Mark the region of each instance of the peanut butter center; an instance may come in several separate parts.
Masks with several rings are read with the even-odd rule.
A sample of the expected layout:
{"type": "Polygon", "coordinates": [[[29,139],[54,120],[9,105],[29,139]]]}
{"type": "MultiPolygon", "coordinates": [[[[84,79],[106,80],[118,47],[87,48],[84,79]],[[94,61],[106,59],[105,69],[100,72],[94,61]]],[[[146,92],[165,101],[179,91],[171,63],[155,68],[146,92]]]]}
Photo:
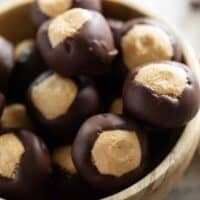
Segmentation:
{"type": "Polygon", "coordinates": [[[14,178],[16,169],[18,164],[20,164],[20,162],[21,158],[25,151],[24,147],[22,143],[17,136],[16,137],[14,133],[8,133],[1,136],[0,137],[0,175],[6,178],[14,178]]]}
{"type": "Polygon", "coordinates": [[[73,38],[84,25],[91,17],[90,13],[87,10],[79,8],[74,8],[60,15],[54,19],[52,21],[49,26],[48,32],[48,36],[51,44],[53,48],[60,44],[61,43],[67,38],[73,38]]]}
{"type": "Polygon", "coordinates": [[[135,25],[127,34],[126,33],[122,39],[122,44],[121,42],[122,48],[124,61],[127,67],[130,69],[142,64],[147,64],[145,63],[161,60],[170,60],[173,56],[173,47],[169,36],[164,31],[157,27],[149,25],[135,25]]]}
{"type": "Polygon", "coordinates": [[[55,119],[60,116],[66,113],[72,104],[76,97],[78,92],[78,89],[74,81],[68,78],[64,78],[56,74],[52,74],[52,75],[48,77],[48,78],[37,85],[33,87],[31,97],[32,97],[32,101],[37,109],[39,110],[46,119],[51,120],[55,119]]]}
{"type": "Polygon", "coordinates": [[[137,82],[148,87],[158,94],[161,95],[167,95],[173,97],[177,97],[181,96],[187,84],[187,76],[186,72],[182,69],[169,64],[151,64],[144,67],[142,68],[136,76],[135,79],[137,82]]]}
{"type": "Polygon", "coordinates": [[[134,131],[118,130],[111,130],[109,131],[105,131],[102,133],[100,135],[97,139],[92,149],[92,160],[94,164],[99,172],[100,173],[104,175],[112,175],[118,177],[122,176],[127,173],[134,170],[138,167],[139,167],[141,163],[142,155],[141,146],[138,138],[136,133],[134,131]]]}

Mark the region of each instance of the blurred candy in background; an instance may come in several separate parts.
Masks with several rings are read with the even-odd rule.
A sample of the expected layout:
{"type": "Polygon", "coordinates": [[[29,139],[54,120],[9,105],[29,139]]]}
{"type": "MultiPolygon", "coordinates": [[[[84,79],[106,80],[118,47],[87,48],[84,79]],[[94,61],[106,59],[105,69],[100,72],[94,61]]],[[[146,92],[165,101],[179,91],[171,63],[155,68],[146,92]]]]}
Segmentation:
{"type": "MultiPolygon", "coordinates": [[[[200,57],[200,42],[199,38],[200,32],[200,27],[199,23],[200,17],[200,0],[169,0],[165,1],[159,0],[129,0],[143,5],[147,7],[151,8],[152,11],[158,14],[160,14],[169,21],[171,22],[178,27],[179,30],[181,30],[183,36],[188,39],[188,40],[192,45],[196,51],[199,57],[200,57]]],[[[0,0],[0,2],[3,2],[14,1],[16,0],[0,0]]]]}
{"type": "Polygon", "coordinates": [[[180,30],[181,30],[182,35],[184,36],[193,47],[196,51],[199,57],[200,57],[200,42],[199,38],[200,34],[200,23],[199,25],[200,17],[200,0],[170,0],[166,1],[156,0],[132,0],[138,3],[148,7],[155,12],[162,15],[164,17],[169,21],[173,23],[180,30]]]}

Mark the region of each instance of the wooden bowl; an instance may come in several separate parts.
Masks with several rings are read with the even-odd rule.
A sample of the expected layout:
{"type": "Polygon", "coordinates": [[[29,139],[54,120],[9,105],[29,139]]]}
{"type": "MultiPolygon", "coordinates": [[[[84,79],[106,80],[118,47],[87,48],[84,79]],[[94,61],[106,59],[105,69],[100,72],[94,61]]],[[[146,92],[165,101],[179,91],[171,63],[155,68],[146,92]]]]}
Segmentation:
{"type": "MultiPolygon", "coordinates": [[[[188,166],[198,145],[200,134],[200,111],[193,120],[187,125],[177,143],[175,146],[158,167],[137,183],[122,191],[109,197],[104,198],[104,200],[153,200],[159,200],[164,198],[171,188],[175,186],[185,170],[188,166]]],[[[0,33],[15,43],[16,43],[23,39],[33,37],[35,32],[33,25],[31,21],[29,12],[31,7],[32,0],[15,0],[0,7],[0,33]]],[[[133,0],[103,0],[105,14],[107,16],[125,20],[138,16],[152,16],[160,19],[161,17],[155,15],[134,3],[133,0]]],[[[184,57],[186,62],[196,74],[200,81],[200,70],[198,62],[191,49],[180,36],[174,28],[172,28],[180,42],[183,50],[184,57]]]]}

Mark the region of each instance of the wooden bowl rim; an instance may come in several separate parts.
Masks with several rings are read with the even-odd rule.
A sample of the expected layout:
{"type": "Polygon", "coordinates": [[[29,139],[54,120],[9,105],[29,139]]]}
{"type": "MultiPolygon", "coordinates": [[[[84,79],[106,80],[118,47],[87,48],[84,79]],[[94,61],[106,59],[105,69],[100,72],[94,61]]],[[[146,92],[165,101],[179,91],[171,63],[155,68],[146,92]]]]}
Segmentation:
{"type": "MultiPolygon", "coordinates": [[[[200,110],[196,116],[185,128],[182,134],[177,143],[171,151],[161,163],[157,167],[141,180],[129,187],[125,189],[120,192],[102,199],[103,200],[123,200],[128,199],[134,195],[146,189],[150,185],[151,185],[158,180],[162,179],[166,173],[178,163],[182,161],[184,157],[188,152],[190,148],[192,141],[199,140],[200,138],[200,110]]],[[[170,27],[177,37],[182,47],[186,62],[192,69],[195,73],[198,78],[200,84],[200,66],[193,50],[181,36],[174,26],[168,23],[163,17],[159,16],[152,12],[148,9],[142,7],[137,3],[132,0],[101,0],[108,3],[119,4],[134,10],[144,15],[160,19],[166,23],[170,27]]],[[[0,17],[6,13],[25,5],[31,4],[35,0],[15,0],[15,1],[3,3],[0,9],[0,17]]]]}

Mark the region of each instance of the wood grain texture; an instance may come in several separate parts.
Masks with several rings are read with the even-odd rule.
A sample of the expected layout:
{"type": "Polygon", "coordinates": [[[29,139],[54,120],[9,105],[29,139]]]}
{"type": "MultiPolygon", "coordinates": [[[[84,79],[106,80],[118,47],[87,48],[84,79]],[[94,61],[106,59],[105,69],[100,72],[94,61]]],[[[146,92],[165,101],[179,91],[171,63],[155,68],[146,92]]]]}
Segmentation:
{"type": "MultiPolygon", "coordinates": [[[[187,125],[176,145],[162,163],[154,170],[139,182],[124,190],[116,194],[103,199],[105,200],[159,200],[165,197],[166,195],[177,182],[180,178],[190,162],[197,147],[200,136],[200,111],[195,118],[187,125]]],[[[13,3],[10,3],[3,8],[0,9],[0,33],[14,42],[16,42],[34,35],[34,29],[30,19],[29,13],[31,4],[31,0],[18,0],[13,3]]],[[[161,19],[160,17],[155,15],[149,11],[137,5],[131,0],[103,0],[104,4],[104,11],[107,16],[114,17],[125,20],[137,16],[153,16],[161,19]]],[[[172,30],[177,34],[177,36],[182,46],[185,59],[187,63],[197,75],[200,81],[200,70],[198,62],[192,51],[172,26],[172,30]]]]}

